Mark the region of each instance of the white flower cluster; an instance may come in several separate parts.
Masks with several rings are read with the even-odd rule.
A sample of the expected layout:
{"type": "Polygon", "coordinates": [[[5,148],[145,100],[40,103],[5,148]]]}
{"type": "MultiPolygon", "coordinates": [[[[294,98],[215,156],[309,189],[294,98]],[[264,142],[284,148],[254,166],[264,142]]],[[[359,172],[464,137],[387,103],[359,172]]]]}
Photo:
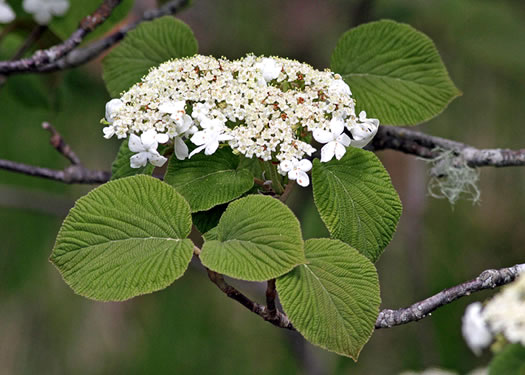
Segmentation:
{"type": "Polygon", "coordinates": [[[5,2],[5,0],[0,0],[0,23],[9,23],[15,19],[15,14],[10,5],[5,2]]]}
{"type": "Polygon", "coordinates": [[[495,296],[484,306],[479,302],[474,303],[468,306],[465,312],[462,329],[463,335],[467,343],[474,353],[478,354],[493,341],[495,334],[502,334],[510,343],[519,343],[525,347],[525,275],[522,271],[522,276],[505,288],[500,293],[495,296]]]}
{"type": "Polygon", "coordinates": [[[62,16],[68,11],[69,7],[69,0],[23,0],[23,7],[25,11],[33,15],[34,20],[39,24],[43,25],[47,25],[51,20],[53,16],[62,16]]]}
{"type": "Polygon", "coordinates": [[[380,123],[375,119],[368,119],[365,112],[355,115],[355,104],[348,86],[340,76],[329,71],[319,71],[304,63],[277,57],[267,58],[250,55],[235,61],[198,55],[190,58],[169,61],[154,69],[120,98],[111,100],[106,107],[106,120],[109,126],[104,129],[105,138],[115,135],[119,138],[148,133],[146,145],[142,139],[143,149],[149,154],[139,160],[131,160],[131,167],[140,167],[149,160],[160,160],[150,141],[153,133],[165,136],[163,140],[173,139],[175,156],[181,160],[204,150],[205,155],[212,155],[222,143],[229,145],[235,153],[279,163],[278,172],[306,187],[310,183],[307,173],[313,165],[304,156],[309,156],[316,150],[309,143],[311,136],[323,146],[321,150],[321,162],[328,162],[335,156],[338,160],[344,155],[348,146],[363,147],[374,137],[380,123]],[[184,139],[189,139],[196,147],[190,154],[184,139]],[[345,134],[346,128],[352,136],[345,134]]]}
{"type": "MultiPolygon", "coordinates": [[[[22,6],[25,12],[32,14],[35,21],[42,25],[47,25],[51,20],[53,16],[61,16],[65,14],[69,8],[69,0],[23,0],[22,6]]],[[[0,23],[8,23],[14,20],[16,16],[13,10],[5,0],[0,0],[0,23]]]]}

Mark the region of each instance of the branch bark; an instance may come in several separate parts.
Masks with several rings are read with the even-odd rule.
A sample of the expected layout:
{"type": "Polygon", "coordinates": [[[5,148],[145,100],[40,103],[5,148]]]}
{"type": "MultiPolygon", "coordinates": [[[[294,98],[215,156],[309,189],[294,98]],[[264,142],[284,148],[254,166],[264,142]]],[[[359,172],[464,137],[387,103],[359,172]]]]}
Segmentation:
{"type": "Polygon", "coordinates": [[[483,271],[477,278],[444,290],[422,301],[416,303],[408,307],[395,310],[387,309],[381,311],[376,321],[375,329],[388,328],[420,320],[428,316],[438,308],[454,301],[460,298],[485,289],[490,289],[507,284],[515,280],[519,273],[525,271],[525,264],[519,264],[511,267],[499,269],[500,270],[491,269],[483,271]]]}
{"type": "Polygon", "coordinates": [[[0,169],[3,169],[19,173],[58,181],[70,184],[74,183],[89,184],[99,184],[109,181],[112,173],[104,171],[91,170],[83,166],[79,158],[72,149],[63,139],[59,132],[47,121],[42,124],[43,129],[51,132],[50,144],[62,155],[70,161],[71,165],[62,170],[50,169],[16,162],[8,160],[0,159],[0,169]]]}
{"type": "Polygon", "coordinates": [[[82,65],[94,59],[123,39],[128,32],[134,29],[142,22],[149,21],[168,15],[174,15],[189,4],[191,0],[172,0],[161,7],[157,9],[150,10],[144,13],[143,17],[137,21],[129,23],[110,35],[94,42],[83,48],[75,48],[61,58],[40,66],[17,71],[11,73],[46,73],[69,69],[82,65]]]}
{"type": "Polygon", "coordinates": [[[428,159],[432,159],[439,155],[440,149],[451,150],[455,152],[457,156],[465,160],[470,167],[476,167],[491,166],[496,167],[525,166],[525,149],[512,150],[510,149],[478,149],[466,144],[439,137],[429,135],[419,132],[400,127],[386,126],[380,126],[377,134],[367,149],[373,151],[389,149],[395,150],[414,155],[428,159]]]}
{"type": "Polygon", "coordinates": [[[41,67],[51,63],[52,64],[66,55],[74,49],[83,41],[86,36],[104,22],[111,14],[114,8],[119,5],[122,0],[104,0],[100,7],[91,14],[82,19],[77,30],[73,32],[69,38],[62,43],[45,50],[40,50],[36,52],[30,57],[17,60],[0,62],[0,74],[5,75],[16,73],[38,71],[41,67]]]}
{"type": "Polygon", "coordinates": [[[230,298],[234,299],[236,301],[252,312],[258,315],[265,320],[278,327],[293,330],[295,329],[287,316],[278,310],[272,311],[268,308],[251,300],[235,288],[227,283],[222,275],[206,268],[210,280],[224,293],[230,298]]]}

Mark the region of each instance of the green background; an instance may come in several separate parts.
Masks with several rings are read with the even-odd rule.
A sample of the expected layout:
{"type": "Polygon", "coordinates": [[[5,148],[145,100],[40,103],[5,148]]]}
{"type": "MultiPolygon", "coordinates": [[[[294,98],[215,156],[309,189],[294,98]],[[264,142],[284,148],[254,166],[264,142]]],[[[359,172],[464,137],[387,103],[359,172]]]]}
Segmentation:
{"type": "MultiPolygon", "coordinates": [[[[446,306],[421,322],[376,332],[362,352],[358,363],[309,346],[298,335],[275,328],[221,294],[198,265],[192,266],[185,276],[166,290],[118,304],[94,302],[74,295],[48,260],[60,224],[75,200],[90,190],[87,186],[70,186],[0,170],[0,374],[201,374],[396,374],[404,370],[440,367],[463,373],[488,363],[490,354],[475,357],[466,346],[460,334],[461,317],[466,304],[489,297],[493,292],[480,293],[446,306]]],[[[329,66],[330,54],[339,36],[353,25],[385,17],[410,24],[433,38],[453,79],[463,94],[440,116],[417,129],[482,147],[523,148],[523,120],[525,113],[525,5],[522,1],[462,0],[396,1],[238,0],[194,0],[194,5],[179,16],[194,29],[202,53],[235,58],[249,53],[286,56],[311,63],[318,68],[329,66]]],[[[475,205],[463,199],[452,208],[447,201],[430,198],[426,193],[427,167],[423,161],[390,150],[378,153],[390,173],[405,208],[395,237],[377,264],[382,288],[382,308],[400,308],[472,277],[487,268],[498,268],[523,262],[525,202],[524,168],[482,168],[480,177],[481,203],[475,205]]],[[[83,67],[38,79],[33,76],[13,76],[0,90],[0,158],[60,169],[68,164],[48,143],[48,134],[41,129],[41,121],[49,121],[60,131],[86,165],[94,169],[109,169],[120,143],[103,139],[100,122],[108,96],[102,82],[100,60],[83,67]]],[[[315,211],[310,189],[300,189],[289,200],[303,222],[304,238],[323,236],[327,232],[315,211]]],[[[236,283],[251,296],[262,301],[264,288],[257,284],[236,283]]],[[[0,55],[5,59],[20,41],[9,37],[0,43],[0,55]]],[[[135,12],[141,12],[152,1],[137,1],[135,12]]],[[[42,42],[52,42],[47,35],[42,42]]]]}

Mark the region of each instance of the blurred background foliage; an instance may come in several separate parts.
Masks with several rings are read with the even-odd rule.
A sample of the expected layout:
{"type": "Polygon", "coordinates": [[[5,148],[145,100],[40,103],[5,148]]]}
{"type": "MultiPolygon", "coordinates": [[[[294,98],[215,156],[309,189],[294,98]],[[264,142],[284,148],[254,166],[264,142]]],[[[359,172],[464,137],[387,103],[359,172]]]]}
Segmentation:
{"type": "MultiPolygon", "coordinates": [[[[298,336],[271,326],[220,293],[199,266],[191,267],[184,277],[166,290],[119,304],[91,302],[73,294],[47,260],[62,220],[76,199],[91,189],[0,171],[0,354],[0,374],[199,374],[396,374],[403,370],[439,367],[463,373],[488,363],[490,354],[475,358],[461,339],[460,320],[466,304],[489,297],[493,292],[480,293],[446,306],[420,322],[376,332],[356,363],[313,347],[298,336]]],[[[282,55],[311,63],[317,68],[327,67],[332,49],[341,33],[360,23],[386,18],[408,23],[430,36],[435,42],[456,84],[464,92],[442,115],[417,128],[422,131],[482,147],[524,148],[523,123],[525,112],[525,3],[520,0],[352,0],[317,1],[313,0],[194,0],[193,6],[179,16],[193,28],[203,54],[236,58],[248,53],[282,55]]],[[[453,207],[446,201],[427,197],[427,165],[422,161],[390,150],[379,154],[390,173],[404,205],[404,213],[392,243],[377,264],[382,288],[383,308],[400,308],[472,277],[487,268],[497,268],[523,262],[525,235],[525,171],[521,168],[482,168],[480,178],[481,202],[475,205],[463,199],[453,207]]],[[[0,158],[53,168],[63,168],[67,161],[48,144],[48,134],[41,129],[41,121],[49,121],[56,127],[90,169],[109,169],[119,143],[102,139],[100,122],[108,96],[101,78],[100,59],[84,67],[43,76],[23,75],[10,77],[0,91],[0,158]]],[[[319,237],[327,233],[314,208],[310,192],[296,191],[289,201],[304,223],[304,238],[319,237]]],[[[23,41],[27,27],[0,43],[0,58],[8,59],[23,41]]],[[[136,0],[134,16],[155,5],[155,1],[136,0]]],[[[255,298],[263,297],[261,286],[242,284],[242,288],[255,298]]],[[[57,41],[50,35],[45,35],[42,44],[57,41]]]]}

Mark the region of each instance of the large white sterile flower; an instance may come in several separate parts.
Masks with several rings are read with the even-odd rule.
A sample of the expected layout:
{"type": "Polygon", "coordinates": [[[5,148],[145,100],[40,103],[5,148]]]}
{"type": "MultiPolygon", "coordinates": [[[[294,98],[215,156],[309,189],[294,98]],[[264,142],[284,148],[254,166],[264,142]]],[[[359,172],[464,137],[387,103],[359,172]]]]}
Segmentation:
{"type": "Polygon", "coordinates": [[[483,311],[483,316],[493,332],[503,334],[507,340],[513,343],[519,343],[525,347],[525,277],[522,271],[520,278],[507,286],[487,303],[483,311]]]}
{"type": "Polygon", "coordinates": [[[359,122],[349,128],[353,138],[352,142],[352,146],[355,147],[362,148],[368,144],[373,138],[376,134],[378,130],[379,126],[379,120],[375,119],[367,119],[365,110],[359,113],[359,122]]]}
{"type": "Polygon", "coordinates": [[[69,0],[23,0],[23,8],[27,13],[31,13],[36,22],[42,25],[48,24],[53,16],[62,16],[68,11],[69,7],[69,0]]]}
{"type": "Polygon", "coordinates": [[[282,161],[279,165],[279,169],[283,172],[287,173],[289,180],[296,180],[299,185],[304,187],[308,186],[310,181],[307,172],[311,170],[313,164],[307,159],[299,160],[295,158],[290,159],[282,161]]]}
{"type": "Polygon", "coordinates": [[[189,139],[197,146],[189,155],[190,159],[195,154],[203,150],[204,149],[206,155],[211,155],[219,148],[219,142],[224,141],[231,140],[232,136],[225,133],[228,129],[223,121],[216,119],[210,119],[205,117],[201,119],[200,125],[203,130],[197,132],[189,139]]]}
{"type": "Polygon", "coordinates": [[[124,106],[124,103],[119,99],[111,99],[110,101],[106,103],[105,110],[105,117],[107,122],[109,123],[113,123],[115,116],[120,109],[124,106]]]}
{"type": "Polygon", "coordinates": [[[479,301],[471,304],[466,308],[465,313],[462,319],[462,334],[467,344],[476,355],[480,355],[482,350],[490,344],[493,338],[488,326],[482,314],[482,305],[479,301]]]}
{"type": "Polygon", "coordinates": [[[0,23],[8,23],[14,20],[15,18],[15,14],[11,7],[6,3],[5,4],[5,0],[0,0],[0,23]]]}
{"type": "Polygon", "coordinates": [[[158,134],[155,130],[151,129],[142,134],[139,138],[135,133],[130,135],[128,146],[131,152],[137,153],[130,158],[130,166],[133,168],[145,167],[148,161],[153,165],[157,167],[163,166],[167,159],[157,151],[158,143],[164,143],[168,141],[168,136],[165,134],[158,134]]]}
{"type": "Polygon", "coordinates": [[[282,69],[282,65],[277,63],[274,59],[270,58],[263,58],[261,61],[255,64],[255,68],[259,69],[262,74],[263,79],[267,82],[269,82],[278,77],[282,69]]]}
{"type": "Polygon", "coordinates": [[[330,122],[330,131],[319,129],[313,130],[313,136],[315,140],[321,143],[325,143],[321,150],[321,162],[328,162],[335,156],[337,160],[340,160],[346,152],[346,148],[351,144],[351,140],[349,136],[344,133],[345,124],[342,119],[335,117],[330,122]]]}
{"type": "Polygon", "coordinates": [[[338,94],[351,96],[352,94],[349,86],[341,79],[334,79],[330,84],[328,88],[328,92],[331,94],[338,94]]]}

